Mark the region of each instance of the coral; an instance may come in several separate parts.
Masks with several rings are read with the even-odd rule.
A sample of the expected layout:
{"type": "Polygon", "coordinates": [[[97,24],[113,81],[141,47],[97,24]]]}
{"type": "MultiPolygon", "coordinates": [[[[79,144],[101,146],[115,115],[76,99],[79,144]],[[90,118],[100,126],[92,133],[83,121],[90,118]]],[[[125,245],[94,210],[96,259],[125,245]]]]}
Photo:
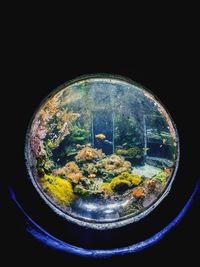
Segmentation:
{"type": "Polygon", "coordinates": [[[140,198],[145,196],[145,192],[143,187],[139,186],[139,187],[134,188],[132,193],[135,198],[140,198]]]}
{"type": "Polygon", "coordinates": [[[163,182],[158,179],[154,178],[157,176],[153,176],[155,177],[151,179],[147,179],[145,180],[143,185],[144,185],[145,190],[147,194],[152,194],[152,193],[157,196],[162,192],[165,185],[166,185],[166,181],[165,178],[163,182]]]}
{"type": "Polygon", "coordinates": [[[85,197],[89,195],[90,193],[90,191],[83,186],[84,185],[79,184],[75,186],[74,191],[77,195],[85,196],[85,197]]]}
{"type": "Polygon", "coordinates": [[[82,142],[86,140],[87,138],[87,131],[85,129],[81,128],[76,125],[74,125],[71,130],[70,140],[73,142],[82,142]]]}
{"type": "Polygon", "coordinates": [[[111,188],[110,183],[104,183],[101,185],[101,189],[105,197],[108,197],[112,195],[113,194],[113,190],[111,188]]]}
{"type": "Polygon", "coordinates": [[[33,153],[35,157],[46,156],[46,153],[44,147],[43,140],[46,136],[46,131],[45,127],[42,126],[40,120],[36,117],[32,124],[32,127],[30,133],[30,142],[31,150],[33,153]]]}
{"type": "Polygon", "coordinates": [[[48,139],[47,142],[48,147],[50,148],[54,148],[54,142],[53,144],[52,140],[48,139]]]}
{"type": "Polygon", "coordinates": [[[88,178],[95,178],[96,176],[96,174],[90,174],[89,173],[88,178]]]}
{"type": "Polygon", "coordinates": [[[58,104],[59,100],[58,99],[58,95],[55,96],[50,99],[48,99],[43,107],[40,111],[39,115],[42,123],[47,123],[58,111],[58,104]]]}
{"type": "Polygon", "coordinates": [[[142,149],[136,146],[136,147],[129,148],[127,151],[127,155],[130,157],[137,158],[141,158],[143,154],[143,153],[142,149]]]}
{"type": "Polygon", "coordinates": [[[160,181],[162,184],[163,185],[165,185],[167,182],[167,178],[168,178],[170,174],[166,171],[162,171],[155,176],[153,178],[160,181]]]}
{"type": "Polygon", "coordinates": [[[36,136],[34,138],[32,135],[30,142],[31,142],[30,147],[31,145],[31,150],[33,153],[33,154],[36,158],[42,156],[46,156],[46,151],[45,151],[43,142],[40,138],[36,136]]]}
{"type": "MultiPolygon", "coordinates": [[[[65,137],[67,135],[70,133],[72,127],[72,123],[80,117],[80,114],[76,113],[71,112],[73,111],[68,111],[67,109],[63,109],[65,110],[59,112],[57,115],[57,120],[55,126],[58,131],[58,133],[57,137],[54,141],[54,145],[56,148],[65,137]]],[[[52,129],[51,130],[52,132],[52,129]]]]}
{"type": "Polygon", "coordinates": [[[110,186],[113,191],[115,191],[119,192],[127,190],[131,185],[131,182],[127,180],[123,179],[122,181],[122,179],[114,178],[111,182],[110,186]]]}
{"type": "Polygon", "coordinates": [[[53,170],[55,166],[54,167],[54,162],[51,160],[47,158],[43,157],[39,157],[37,160],[37,165],[36,163],[38,174],[50,174],[52,170],[53,170]]]}
{"type": "Polygon", "coordinates": [[[83,175],[78,166],[75,162],[71,161],[72,162],[68,162],[64,167],[58,169],[54,169],[52,172],[54,176],[55,175],[61,176],[68,179],[72,182],[74,183],[78,183],[83,176],[83,175]]]}
{"type": "Polygon", "coordinates": [[[84,163],[81,168],[81,169],[86,177],[87,175],[88,177],[89,178],[94,178],[96,177],[97,169],[94,163],[84,163]]]}
{"type": "Polygon", "coordinates": [[[85,177],[83,177],[80,182],[79,184],[74,187],[74,192],[77,194],[84,196],[86,196],[100,194],[102,193],[101,187],[101,183],[97,180],[92,179],[92,180],[85,177]]]}
{"type": "Polygon", "coordinates": [[[107,174],[111,173],[114,175],[119,174],[123,172],[130,171],[131,169],[131,164],[129,161],[125,161],[123,157],[115,155],[111,155],[111,156],[102,160],[98,162],[97,162],[96,166],[102,173],[107,174]]]}
{"type": "Polygon", "coordinates": [[[144,183],[145,186],[148,190],[149,191],[153,192],[155,190],[157,181],[155,180],[157,179],[146,179],[144,183]]]}
{"type": "Polygon", "coordinates": [[[100,148],[98,151],[98,149],[94,149],[90,147],[84,147],[83,149],[79,150],[79,151],[75,158],[78,161],[88,161],[101,159],[105,157],[105,155],[100,148]]]}
{"type": "Polygon", "coordinates": [[[119,186],[127,189],[129,187],[133,185],[136,186],[140,184],[142,180],[140,176],[136,174],[131,174],[127,172],[124,172],[112,179],[111,183],[110,181],[110,186],[112,190],[116,190],[114,189],[119,188],[119,186]]]}
{"type": "Polygon", "coordinates": [[[128,154],[128,151],[124,149],[117,149],[116,152],[117,155],[123,155],[121,156],[126,155],[128,154]]]}
{"type": "Polygon", "coordinates": [[[89,174],[92,174],[97,172],[97,170],[95,166],[96,165],[92,163],[88,163],[90,164],[87,164],[87,170],[89,174]]]}
{"type": "Polygon", "coordinates": [[[51,175],[47,175],[45,174],[40,180],[41,185],[44,191],[52,197],[55,201],[61,205],[65,206],[70,204],[74,198],[74,195],[72,186],[70,182],[66,180],[56,176],[51,175]]]}

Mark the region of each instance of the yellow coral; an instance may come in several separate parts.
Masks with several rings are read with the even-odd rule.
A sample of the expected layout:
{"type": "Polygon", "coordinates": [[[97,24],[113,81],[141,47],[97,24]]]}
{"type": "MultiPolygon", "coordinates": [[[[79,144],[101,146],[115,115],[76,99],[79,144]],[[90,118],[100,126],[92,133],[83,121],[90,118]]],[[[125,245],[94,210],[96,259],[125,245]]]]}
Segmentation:
{"type": "Polygon", "coordinates": [[[132,174],[127,172],[124,172],[122,173],[116,177],[112,180],[113,181],[114,179],[125,180],[129,181],[130,183],[134,185],[138,185],[140,184],[142,180],[140,176],[136,174],[132,174]]]}
{"type": "Polygon", "coordinates": [[[75,158],[78,161],[85,161],[95,159],[101,159],[105,157],[105,155],[100,148],[98,151],[98,149],[94,149],[90,147],[85,147],[79,151],[75,158]]]}
{"type": "Polygon", "coordinates": [[[111,188],[110,183],[103,183],[101,186],[101,190],[102,190],[105,196],[111,196],[113,194],[113,190],[111,188]]]}
{"type": "Polygon", "coordinates": [[[50,148],[53,148],[54,146],[54,142],[53,144],[52,140],[48,139],[47,144],[50,148]]]}
{"type": "Polygon", "coordinates": [[[121,184],[130,187],[131,185],[135,185],[136,186],[140,184],[142,180],[140,176],[136,174],[131,174],[127,172],[124,172],[112,179],[111,183],[110,181],[110,186],[113,191],[117,186],[121,184]]]}
{"type": "Polygon", "coordinates": [[[96,164],[97,167],[102,169],[106,172],[113,172],[114,174],[118,174],[123,172],[130,171],[131,169],[131,163],[129,161],[125,161],[123,157],[115,155],[111,155],[111,156],[100,161],[96,164]]]}
{"type": "Polygon", "coordinates": [[[57,202],[62,205],[69,205],[74,198],[74,195],[72,186],[70,182],[57,176],[50,175],[46,175],[46,173],[40,180],[42,187],[47,194],[48,194],[57,202]]]}
{"type": "Polygon", "coordinates": [[[115,190],[119,185],[121,186],[123,185],[124,187],[124,185],[128,187],[132,186],[131,185],[131,182],[127,180],[123,179],[120,179],[117,177],[113,179],[110,184],[110,188],[113,190],[115,190]]]}
{"type": "Polygon", "coordinates": [[[72,162],[68,162],[64,167],[57,169],[53,170],[52,173],[56,176],[58,175],[69,179],[73,182],[76,183],[80,181],[80,180],[83,176],[83,175],[78,166],[75,162],[71,161],[72,162]]]}

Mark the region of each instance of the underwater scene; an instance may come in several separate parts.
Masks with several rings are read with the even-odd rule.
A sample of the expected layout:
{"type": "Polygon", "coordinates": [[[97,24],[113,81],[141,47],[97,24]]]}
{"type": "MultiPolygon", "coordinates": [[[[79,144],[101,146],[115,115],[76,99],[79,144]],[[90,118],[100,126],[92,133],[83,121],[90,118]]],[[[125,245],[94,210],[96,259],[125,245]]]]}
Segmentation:
{"type": "Polygon", "coordinates": [[[155,203],[163,194],[172,177],[177,164],[178,152],[178,141],[176,131],[168,113],[155,97],[144,88],[124,79],[105,77],[89,77],[80,79],[62,86],[45,99],[35,114],[28,131],[26,149],[27,165],[31,179],[44,197],[48,201],[63,213],[80,220],[91,222],[114,222],[138,215],[155,203]]]}

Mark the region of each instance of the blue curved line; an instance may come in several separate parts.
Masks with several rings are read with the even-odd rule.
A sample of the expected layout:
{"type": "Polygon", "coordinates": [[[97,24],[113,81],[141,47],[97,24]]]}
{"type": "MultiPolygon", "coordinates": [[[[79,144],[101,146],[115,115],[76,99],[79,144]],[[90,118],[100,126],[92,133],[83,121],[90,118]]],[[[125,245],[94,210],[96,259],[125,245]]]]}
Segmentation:
{"type": "Polygon", "coordinates": [[[86,249],[79,247],[71,245],[53,236],[46,231],[37,224],[24,210],[17,200],[14,192],[11,187],[9,189],[12,199],[18,207],[22,212],[30,224],[27,228],[27,231],[38,240],[46,245],[58,250],[69,253],[74,254],[79,256],[97,258],[105,258],[120,255],[135,253],[155,244],[159,241],[173,228],[179,223],[192,204],[193,200],[197,193],[199,189],[200,183],[200,179],[196,184],[193,192],[188,200],[185,205],[176,217],[165,227],[157,233],[149,238],[145,240],[132,245],[120,248],[109,249],[105,250],[101,249],[86,249]]]}

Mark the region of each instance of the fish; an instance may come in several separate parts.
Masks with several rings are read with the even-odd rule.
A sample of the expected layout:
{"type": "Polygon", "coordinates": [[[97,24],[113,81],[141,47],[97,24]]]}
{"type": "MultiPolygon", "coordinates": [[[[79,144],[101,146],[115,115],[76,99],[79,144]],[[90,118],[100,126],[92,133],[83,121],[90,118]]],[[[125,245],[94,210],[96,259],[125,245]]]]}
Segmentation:
{"type": "Polygon", "coordinates": [[[167,140],[168,139],[164,139],[162,140],[163,144],[166,144],[167,140]]]}
{"type": "Polygon", "coordinates": [[[144,151],[146,151],[150,150],[150,148],[143,148],[144,151]]]}
{"type": "Polygon", "coordinates": [[[122,143],[122,146],[126,146],[127,144],[128,143],[124,143],[123,145],[122,143]]]}
{"type": "Polygon", "coordinates": [[[103,140],[107,137],[103,134],[98,134],[94,136],[98,139],[99,139],[103,140]]]}
{"type": "Polygon", "coordinates": [[[112,145],[114,143],[108,140],[104,140],[105,143],[112,145]]]}

